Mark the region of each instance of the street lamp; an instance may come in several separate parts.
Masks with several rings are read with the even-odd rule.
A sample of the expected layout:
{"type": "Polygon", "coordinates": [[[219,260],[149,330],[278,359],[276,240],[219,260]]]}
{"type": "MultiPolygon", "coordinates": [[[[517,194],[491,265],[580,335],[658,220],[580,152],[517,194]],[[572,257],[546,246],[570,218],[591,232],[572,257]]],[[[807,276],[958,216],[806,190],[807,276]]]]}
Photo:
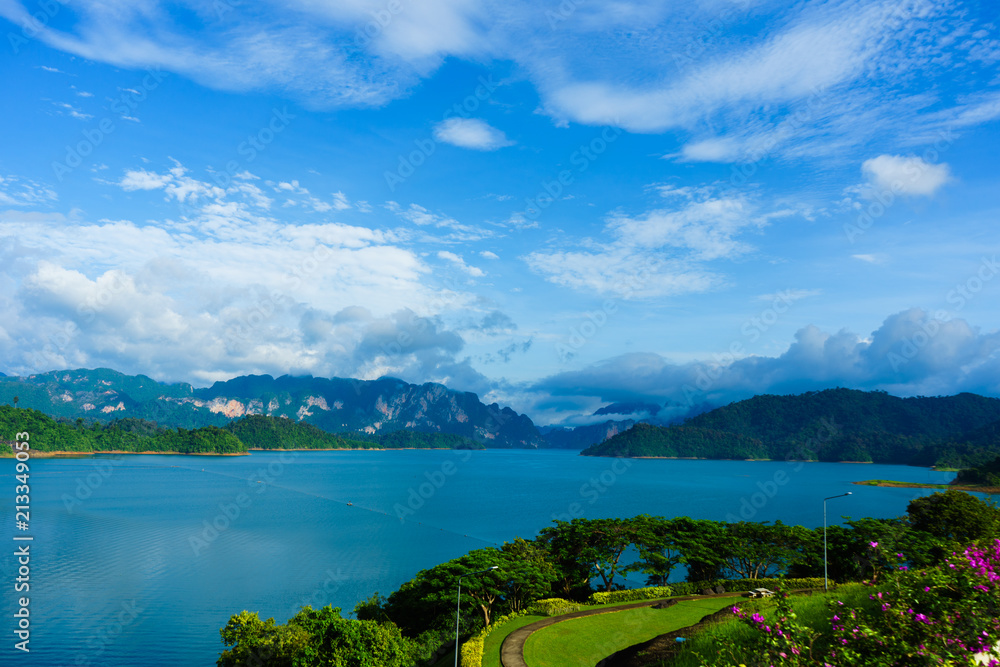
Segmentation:
{"type": "Polygon", "coordinates": [[[823,499],[824,533],[824,590],[828,592],[827,561],[827,514],[826,503],[828,500],[840,497],[853,495],[851,491],[845,493],[823,499]]]}
{"type": "Polygon", "coordinates": [[[461,583],[462,579],[467,576],[474,576],[498,569],[498,566],[493,566],[481,571],[459,576],[456,612],[456,629],[455,652],[455,667],[458,667],[459,645],[459,630],[461,583]]]}

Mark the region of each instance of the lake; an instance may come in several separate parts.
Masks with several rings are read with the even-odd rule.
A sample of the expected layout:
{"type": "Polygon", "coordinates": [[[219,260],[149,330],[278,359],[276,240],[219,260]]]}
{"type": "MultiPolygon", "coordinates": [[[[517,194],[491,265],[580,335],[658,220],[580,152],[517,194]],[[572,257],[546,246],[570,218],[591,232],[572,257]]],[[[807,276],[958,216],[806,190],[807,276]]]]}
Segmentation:
{"type": "Polygon", "coordinates": [[[341,606],[345,612],[376,591],[387,595],[420,570],[478,548],[533,535],[556,519],[632,516],[643,513],[721,520],[775,520],[812,527],[822,526],[822,498],[851,491],[855,495],[828,502],[830,524],[840,522],[840,515],[886,517],[903,514],[909,500],[932,491],[853,486],[852,481],[875,478],[946,484],[955,474],[902,466],[851,464],[589,458],[567,451],[401,451],[255,453],[247,457],[135,456],[31,460],[31,653],[13,650],[16,564],[15,551],[13,459],[0,461],[5,494],[0,495],[0,513],[10,546],[2,559],[3,665],[213,665],[222,647],[218,632],[232,614],[247,609],[283,623],[304,604],[341,606]]]}

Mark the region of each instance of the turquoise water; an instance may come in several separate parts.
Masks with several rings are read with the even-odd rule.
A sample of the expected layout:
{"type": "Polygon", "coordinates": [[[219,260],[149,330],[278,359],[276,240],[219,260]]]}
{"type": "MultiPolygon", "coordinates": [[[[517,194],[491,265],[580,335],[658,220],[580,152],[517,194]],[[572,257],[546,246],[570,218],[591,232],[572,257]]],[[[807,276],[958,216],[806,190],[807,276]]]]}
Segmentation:
{"type": "Polygon", "coordinates": [[[813,527],[822,525],[822,498],[852,491],[854,495],[828,502],[831,525],[843,515],[887,517],[903,514],[909,500],[931,491],[853,486],[852,481],[875,478],[944,484],[955,475],[911,467],[853,464],[668,460],[621,460],[583,457],[568,451],[406,451],[259,453],[246,457],[136,456],[31,460],[30,654],[14,650],[17,568],[14,537],[14,461],[1,460],[0,537],[11,545],[0,560],[3,619],[0,663],[26,665],[213,665],[222,647],[218,632],[232,614],[248,608],[283,623],[303,604],[340,606],[346,611],[376,591],[387,595],[419,570],[484,546],[497,545],[516,536],[531,537],[555,518],[631,516],[642,513],[724,520],[776,520],[813,527]]]}

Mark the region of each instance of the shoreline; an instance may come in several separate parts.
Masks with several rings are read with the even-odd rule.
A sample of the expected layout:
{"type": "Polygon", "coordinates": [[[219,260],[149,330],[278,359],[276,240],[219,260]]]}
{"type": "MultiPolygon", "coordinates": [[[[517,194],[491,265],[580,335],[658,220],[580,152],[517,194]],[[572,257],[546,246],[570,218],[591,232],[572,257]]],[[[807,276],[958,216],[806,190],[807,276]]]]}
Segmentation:
{"type": "MultiPolygon", "coordinates": [[[[143,451],[139,452],[115,450],[77,451],[52,451],[30,450],[29,454],[31,459],[46,458],[81,458],[101,454],[132,455],[165,455],[188,456],[248,456],[249,452],[226,453],[202,452],[154,451],[143,451]]],[[[0,457],[14,459],[14,455],[0,457]]]]}
{"type": "MultiPolygon", "coordinates": [[[[586,455],[580,454],[591,458],[619,458],[653,460],[684,460],[717,461],[764,462],[809,463],[834,463],[876,465],[874,461],[854,461],[850,460],[834,461],[825,461],[801,459],[737,458],[682,457],[678,456],[622,456],[600,455],[586,455]]],[[[904,463],[893,463],[881,463],[877,465],[898,465],[922,468],[937,472],[953,472],[959,470],[956,468],[937,468],[933,466],[917,465],[912,465],[904,463]]]]}
{"type": "MultiPolygon", "coordinates": [[[[484,450],[461,450],[450,448],[432,448],[412,447],[390,448],[372,447],[374,448],[294,448],[290,449],[276,448],[250,448],[245,452],[227,453],[205,452],[149,451],[98,450],[94,451],[69,451],[59,450],[53,451],[29,450],[30,458],[38,459],[43,458],[82,458],[100,454],[131,455],[160,455],[183,456],[223,456],[228,457],[249,456],[256,452],[339,452],[382,451],[424,450],[431,451],[486,451],[484,450]]],[[[15,458],[12,451],[10,456],[0,454],[0,460],[15,458]]]]}
{"type": "MultiPolygon", "coordinates": [[[[760,458],[720,458],[677,456],[621,456],[587,455],[588,457],[597,458],[622,458],[656,460],[693,460],[716,461],[764,462],[813,463],[843,463],[873,465],[874,463],[870,461],[853,461],[849,460],[839,461],[824,461],[800,459],[782,459],[760,458]]],[[[888,465],[907,465],[905,464],[885,464],[888,465]]]]}
{"type": "Polygon", "coordinates": [[[972,485],[937,484],[893,481],[894,480],[866,480],[852,482],[852,484],[858,485],[891,488],[918,488],[939,489],[944,490],[951,489],[970,492],[974,492],[990,494],[1000,494],[1000,487],[972,485]]]}

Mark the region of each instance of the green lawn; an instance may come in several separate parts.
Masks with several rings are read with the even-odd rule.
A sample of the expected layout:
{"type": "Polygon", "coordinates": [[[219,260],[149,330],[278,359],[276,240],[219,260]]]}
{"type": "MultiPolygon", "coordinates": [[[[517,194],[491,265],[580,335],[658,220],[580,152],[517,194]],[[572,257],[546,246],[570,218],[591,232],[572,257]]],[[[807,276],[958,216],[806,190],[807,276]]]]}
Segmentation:
{"type": "Polygon", "coordinates": [[[511,633],[520,628],[543,619],[547,617],[532,615],[526,615],[515,619],[505,624],[499,629],[491,633],[486,639],[484,643],[483,659],[482,663],[483,667],[501,667],[500,662],[500,652],[501,646],[505,638],[511,633]]]}
{"type": "Polygon", "coordinates": [[[644,607],[574,619],[552,625],[531,635],[525,644],[525,661],[533,667],[542,667],[552,665],[593,665],[609,655],[627,647],[696,623],[703,617],[740,601],[740,596],[683,601],[667,609],[644,607]]]}

